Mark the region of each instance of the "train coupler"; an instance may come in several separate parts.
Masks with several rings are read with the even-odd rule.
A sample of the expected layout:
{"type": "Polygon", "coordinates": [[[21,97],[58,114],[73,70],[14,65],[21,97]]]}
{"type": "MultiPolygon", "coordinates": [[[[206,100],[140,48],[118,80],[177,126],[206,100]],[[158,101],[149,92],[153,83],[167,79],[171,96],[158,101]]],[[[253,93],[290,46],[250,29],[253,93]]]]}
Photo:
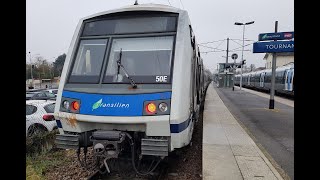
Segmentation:
{"type": "Polygon", "coordinates": [[[125,138],[125,135],[120,131],[95,131],[90,138],[90,139],[93,143],[93,147],[95,156],[103,157],[106,158],[110,159],[111,158],[118,158],[118,156],[122,149],[121,148],[121,144],[125,138]]]}

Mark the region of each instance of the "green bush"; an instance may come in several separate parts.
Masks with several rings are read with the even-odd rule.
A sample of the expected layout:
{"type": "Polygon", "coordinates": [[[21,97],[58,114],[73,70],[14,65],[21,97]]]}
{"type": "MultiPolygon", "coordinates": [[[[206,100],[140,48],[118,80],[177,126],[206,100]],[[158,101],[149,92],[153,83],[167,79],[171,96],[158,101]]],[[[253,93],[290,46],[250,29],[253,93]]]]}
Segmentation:
{"type": "Polygon", "coordinates": [[[67,163],[71,160],[67,158],[65,150],[59,150],[55,151],[51,150],[52,151],[42,152],[38,154],[28,155],[26,155],[26,179],[29,180],[40,180],[45,179],[46,173],[51,170],[65,163],[67,163]]]}
{"type": "Polygon", "coordinates": [[[55,130],[50,132],[45,132],[34,135],[26,138],[26,154],[32,155],[33,154],[37,154],[43,152],[49,151],[51,149],[55,147],[55,145],[54,143],[55,137],[58,132],[59,131],[55,130]]]}

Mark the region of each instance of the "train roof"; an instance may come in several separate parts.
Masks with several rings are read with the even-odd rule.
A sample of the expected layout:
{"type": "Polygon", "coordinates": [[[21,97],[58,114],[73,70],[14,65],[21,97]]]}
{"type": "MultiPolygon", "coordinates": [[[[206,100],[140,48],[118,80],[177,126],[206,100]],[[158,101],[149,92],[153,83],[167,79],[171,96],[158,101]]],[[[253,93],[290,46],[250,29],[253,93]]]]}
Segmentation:
{"type": "Polygon", "coordinates": [[[157,4],[149,3],[148,4],[130,5],[119,8],[101,12],[90,15],[85,17],[81,19],[82,21],[88,19],[99,16],[121,12],[136,11],[160,11],[165,12],[180,13],[184,12],[187,13],[186,11],[178,8],[166,5],[161,4],[157,4]]]}

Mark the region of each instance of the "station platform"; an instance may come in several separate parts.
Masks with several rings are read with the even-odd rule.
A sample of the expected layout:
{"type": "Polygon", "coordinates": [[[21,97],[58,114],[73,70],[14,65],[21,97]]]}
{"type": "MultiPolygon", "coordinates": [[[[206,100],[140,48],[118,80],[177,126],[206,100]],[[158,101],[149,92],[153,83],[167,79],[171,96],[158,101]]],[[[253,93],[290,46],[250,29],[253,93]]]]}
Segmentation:
{"type": "MultiPolygon", "coordinates": [[[[274,96],[274,101],[277,103],[281,103],[291,107],[294,107],[294,101],[293,101],[289,99],[283,98],[278,96],[274,96]]],[[[259,95],[257,96],[263,97],[269,99],[270,99],[270,94],[265,93],[256,91],[246,88],[242,87],[241,89],[244,91],[248,92],[252,94],[259,95]]],[[[240,87],[239,86],[235,86],[236,91],[237,90],[240,90],[240,87]]]]}
{"type": "Polygon", "coordinates": [[[266,179],[270,180],[277,179],[282,180],[283,178],[273,165],[259,148],[248,134],[241,126],[231,113],[219,96],[212,82],[207,89],[203,119],[203,152],[202,157],[203,179],[221,180],[266,179]]]}

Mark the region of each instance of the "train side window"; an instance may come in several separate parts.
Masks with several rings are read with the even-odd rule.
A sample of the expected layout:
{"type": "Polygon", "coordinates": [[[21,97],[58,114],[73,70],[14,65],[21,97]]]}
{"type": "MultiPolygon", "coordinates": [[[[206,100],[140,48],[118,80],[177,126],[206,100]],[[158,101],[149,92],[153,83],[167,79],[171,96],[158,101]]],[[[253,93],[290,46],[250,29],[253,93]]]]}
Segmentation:
{"type": "Polygon", "coordinates": [[[285,81],[285,71],[282,71],[281,74],[281,83],[284,83],[285,81]]]}
{"type": "Polygon", "coordinates": [[[289,83],[291,83],[292,79],[293,78],[290,78],[292,77],[292,73],[290,71],[291,75],[291,77],[289,78],[289,83]]]}
{"type": "Polygon", "coordinates": [[[276,81],[274,82],[279,83],[280,77],[280,72],[277,72],[277,74],[276,81]]]}

